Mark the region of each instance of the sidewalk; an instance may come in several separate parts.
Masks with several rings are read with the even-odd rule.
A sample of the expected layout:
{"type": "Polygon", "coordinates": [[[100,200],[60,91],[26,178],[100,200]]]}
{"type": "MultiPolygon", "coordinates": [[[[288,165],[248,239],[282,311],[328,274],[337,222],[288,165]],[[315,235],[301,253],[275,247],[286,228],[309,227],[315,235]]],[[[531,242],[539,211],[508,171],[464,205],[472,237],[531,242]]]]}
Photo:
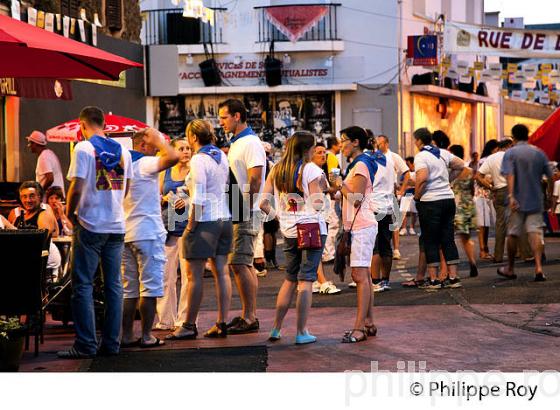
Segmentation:
{"type": "MultiPolygon", "coordinates": [[[[374,360],[379,370],[398,371],[404,364],[418,368],[423,361],[427,370],[457,371],[462,370],[485,371],[560,370],[560,239],[547,239],[547,263],[545,269],[549,281],[542,283],[532,283],[533,266],[522,262],[516,266],[519,279],[511,281],[496,276],[497,265],[481,264],[478,278],[468,278],[465,265],[461,265],[463,288],[433,292],[402,288],[399,283],[414,274],[417,255],[416,237],[402,237],[401,253],[407,257],[395,262],[392,277],[392,290],[375,295],[375,313],[378,336],[357,344],[341,344],[340,340],[345,330],[351,329],[355,311],[355,291],[337,282],[343,291],[336,295],[315,295],[309,321],[309,330],[319,338],[316,344],[295,347],[295,310],[288,313],[280,341],[273,343],[267,341],[273,318],[276,293],[283,278],[283,271],[273,271],[259,281],[258,315],[262,330],[255,334],[231,336],[224,340],[211,340],[201,337],[194,341],[173,341],[154,349],[125,349],[118,358],[112,358],[115,368],[130,371],[234,371],[305,372],[309,371],[338,372],[349,370],[369,371],[374,360]],[[186,353],[184,365],[176,363],[176,354],[182,350],[186,353]],[[254,363],[253,367],[246,368],[243,356],[254,363]],[[212,363],[212,357],[220,358],[219,367],[212,363]]],[[[70,347],[73,340],[72,328],[63,328],[61,323],[47,322],[44,345],[36,359],[31,351],[24,353],[21,371],[85,371],[99,367],[90,360],[71,361],[56,359],[56,351],[70,347]]],[[[201,335],[215,321],[213,280],[207,277],[205,283],[203,307],[198,323],[201,335]]],[[[241,306],[235,290],[230,318],[237,314],[241,306]]],[[[332,278],[332,265],[326,265],[326,274],[332,278]]],[[[167,332],[155,332],[162,339],[167,332]]]]}

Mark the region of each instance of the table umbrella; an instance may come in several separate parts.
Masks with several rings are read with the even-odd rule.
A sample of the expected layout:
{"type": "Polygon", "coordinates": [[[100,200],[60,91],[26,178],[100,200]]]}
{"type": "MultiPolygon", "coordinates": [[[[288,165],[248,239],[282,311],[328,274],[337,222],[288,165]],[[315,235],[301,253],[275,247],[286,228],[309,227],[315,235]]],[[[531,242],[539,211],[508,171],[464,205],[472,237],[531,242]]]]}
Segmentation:
{"type": "MultiPolygon", "coordinates": [[[[108,113],[109,114],[105,114],[105,121],[106,125],[104,130],[107,135],[117,135],[121,136],[139,131],[148,127],[148,125],[142,122],[129,118],[108,113]]],[[[74,119],[47,130],[46,135],[49,142],[76,142],[83,139],[80,129],[79,121],[78,119],[74,119]]],[[[168,136],[164,134],[165,138],[169,140],[168,136]]]]}
{"type": "Polygon", "coordinates": [[[0,16],[0,77],[27,78],[97,79],[110,80],[118,80],[121,71],[134,67],[141,68],[143,65],[102,50],[31,25],[1,14],[0,16]]]}

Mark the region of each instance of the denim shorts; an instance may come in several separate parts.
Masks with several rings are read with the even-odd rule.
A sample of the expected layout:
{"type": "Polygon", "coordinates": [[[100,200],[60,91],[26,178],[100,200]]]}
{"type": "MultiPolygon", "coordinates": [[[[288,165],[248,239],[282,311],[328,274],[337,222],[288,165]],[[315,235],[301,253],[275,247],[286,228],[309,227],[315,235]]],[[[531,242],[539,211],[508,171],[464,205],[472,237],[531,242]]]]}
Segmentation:
{"type": "Polygon", "coordinates": [[[317,280],[317,271],[322,258],[323,249],[325,245],[327,236],[325,235],[321,235],[322,249],[304,250],[298,249],[297,242],[297,238],[285,238],[284,252],[286,259],[286,275],[285,279],[291,282],[304,281],[313,282],[317,280]]]}

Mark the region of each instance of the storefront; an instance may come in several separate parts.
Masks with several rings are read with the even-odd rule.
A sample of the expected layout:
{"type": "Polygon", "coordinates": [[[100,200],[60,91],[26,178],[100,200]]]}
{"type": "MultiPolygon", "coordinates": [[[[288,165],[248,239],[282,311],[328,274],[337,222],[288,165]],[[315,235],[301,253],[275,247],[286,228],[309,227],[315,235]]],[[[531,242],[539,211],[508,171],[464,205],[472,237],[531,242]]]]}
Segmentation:
{"type": "MultiPolygon", "coordinates": [[[[481,152],[485,142],[491,139],[498,139],[499,129],[499,105],[487,97],[431,85],[410,86],[411,117],[412,131],[425,126],[432,131],[442,130],[450,137],[451,144],[463,145],[467,159],[473,151],[481,152]]],[[[414,154],[412,138],[409,134],[406,144],[407,154],[414,154]]]]}

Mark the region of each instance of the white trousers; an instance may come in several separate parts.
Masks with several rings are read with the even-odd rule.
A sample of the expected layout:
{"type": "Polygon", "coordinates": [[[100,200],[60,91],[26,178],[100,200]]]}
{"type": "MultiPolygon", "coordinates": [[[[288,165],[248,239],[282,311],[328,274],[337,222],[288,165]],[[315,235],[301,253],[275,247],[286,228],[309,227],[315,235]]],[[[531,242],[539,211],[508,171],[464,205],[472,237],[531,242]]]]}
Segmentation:
{"type": "Polygon", "coordinates": [[[186,319],[187,302],[186,297],[187,276],[186,261],[183,257],[183,237],[169,236],[165,245],[166,262],[165,267],[163,284],[164,288],[164,296],[157,301],[157,309],[158,319],[156,327],[163,328],[171,328],[175,326],[180,326],[186,319]],[[180,295],[184,295],[178,302],[177,287],[177,274],[179,266],[181,274],[181,290],[180,295]]]}

